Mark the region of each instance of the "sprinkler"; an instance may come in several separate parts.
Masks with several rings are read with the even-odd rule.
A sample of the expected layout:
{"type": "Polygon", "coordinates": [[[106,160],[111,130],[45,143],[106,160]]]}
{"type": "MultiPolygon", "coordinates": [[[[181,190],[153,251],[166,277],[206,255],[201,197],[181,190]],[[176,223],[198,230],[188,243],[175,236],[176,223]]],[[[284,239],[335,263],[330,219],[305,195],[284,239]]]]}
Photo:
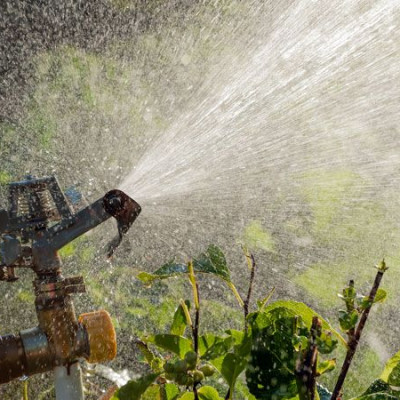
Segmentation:
{"type": "Polygon", "coordinates": [[[76,317],[72,298],[72,294],[86,292],[82,276],[66,277],[62,275],[62,263],[57,251],[76,238],[113,216],[118,222],[118,235],[110,244],[108,253],[110,257],[121,240],[141,211],[140,205],[120,190],[111,190],[92,204],[75,213],[71,196],[62,192],[56,178],[52,176],[39,179],[29,176],[23,181],[9,184],[9,211],[0,209],[0,280],[8,282],[17,282],[16,268],[30,268],[37,275],[33,282],[35,297],[35,307],[38,320],[38,327],[22,330],[18,334],[0,336],[0,385],[21,377],[54,370],[56,395],[57,400],[83,400],[83,392],[79,359],[85,359],[90,363],[98,363],[113,359],[116,354],[116,340],[115,331],[109,314],[103,310],[92,312],[76,317]]]}

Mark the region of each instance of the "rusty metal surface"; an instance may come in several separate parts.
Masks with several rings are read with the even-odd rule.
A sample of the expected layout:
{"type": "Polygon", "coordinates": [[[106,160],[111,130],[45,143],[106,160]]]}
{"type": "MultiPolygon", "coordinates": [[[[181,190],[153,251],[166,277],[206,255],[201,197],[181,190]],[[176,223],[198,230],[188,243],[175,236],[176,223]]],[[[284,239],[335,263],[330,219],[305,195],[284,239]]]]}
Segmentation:
{"type": "Polygon", "coordinates": [[[25,357],[22,343],[21,339],[19,335],[8,335],[0,337],[0,384],[5,383],[22,376],[26,373],[26,361],[25,357]]]}

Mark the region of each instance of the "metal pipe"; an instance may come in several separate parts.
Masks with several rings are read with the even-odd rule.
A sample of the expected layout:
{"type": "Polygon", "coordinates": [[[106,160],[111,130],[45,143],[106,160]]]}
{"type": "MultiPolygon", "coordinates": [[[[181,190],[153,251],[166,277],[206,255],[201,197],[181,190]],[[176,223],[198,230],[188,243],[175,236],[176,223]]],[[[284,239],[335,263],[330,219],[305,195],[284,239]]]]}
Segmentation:
{"type": "Polygon", "coordinates": [[[55,386],[56,396],[57,400],[84,400],[82,377],[81,370],[78,362],[68,366],[70,367],[59,366],[54,369],[55,386]]]}
{"type": "Polygon", "coordinates": [[[0,337],[0,384],[5,383],[25,375],[26,371],[27,371],[26,360],[20,335],[8,335],[0,337]]]}

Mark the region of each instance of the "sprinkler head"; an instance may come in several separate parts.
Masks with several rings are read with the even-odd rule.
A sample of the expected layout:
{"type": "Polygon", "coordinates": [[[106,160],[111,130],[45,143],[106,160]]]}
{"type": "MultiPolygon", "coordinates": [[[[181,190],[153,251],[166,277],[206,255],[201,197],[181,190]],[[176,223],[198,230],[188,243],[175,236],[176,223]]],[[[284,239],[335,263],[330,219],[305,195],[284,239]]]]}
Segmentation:
{"type": "Polygon", "coordinates": [[[110,244],[108,253],[108,257],[111,257],[121,241],[123,237],[127,232],[140,213],[141,209],[140,205],[134,200],[120,190],[115,189],[107,192],[103,199],[103,205],[105,210],[117,220],[118,226],[118,236],[110,244]]]}

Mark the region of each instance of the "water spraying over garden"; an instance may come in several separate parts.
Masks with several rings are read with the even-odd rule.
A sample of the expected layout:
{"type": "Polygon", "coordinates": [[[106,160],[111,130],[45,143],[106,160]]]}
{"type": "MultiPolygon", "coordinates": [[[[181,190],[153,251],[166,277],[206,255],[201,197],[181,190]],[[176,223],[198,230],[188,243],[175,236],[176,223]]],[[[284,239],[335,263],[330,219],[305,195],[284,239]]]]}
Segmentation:
{"type": "MultiPolygon", "coordinates": [[[[268,15],[268,6],[259,11],[257,30],[253,37],[239,49],[234,60],[222,59],[212,69],[167,130],[146,143],[146,149],[121,187],[135,196],[144,206],[143,218],[154,222],[154,232],[168,242],[173,236],[169,230],[159,231],[158,224],[169,220],[190,221],[190,230],[199,231],[203,241],[211,240],[220,227],[236,236],[247,234],[264,238],[264,250],[271,250],[274,245],[279,253],[295,259],[294,265],[281,265],[284,270],[308,267],[312,264],[332,264],[320,268],[344,270],[343,260],[363,267],[377,257],[397,257],[396,235],[398,230],[396,169],[400,166],[396,138],[398,119],[394,113],[399,96],[396,60],[398,53],[395,18],[398,9],[395,4],[384,1],[362,6],[353,2],[332,2],[323,6],[314,2],[295,2],[269,24],[261,23],[268,15]],[[371,232],[368,227],[377,224],[371,232]]],[[[309,279],[302,275],[295,277],[302,282],[309,279]]]]}
{"type": "MultiPolygon", "coordinates": [[[[7,169],[40,174],[56,173],[64,186],[76,186],[90,199],[117,185],[142,205],[142,213],[112,260],[107,264],[100,250],[115,227],[97,232],[64,251],[65,263],[86,276],[89,295],[82,303],[102,304],[118,322],[120,350],[114,369],[126,369],[135,375],[138,365],[133,362],[132,338],[156,326],[159,330],[167,324],[153,315],[159,307],[170,314],[178,300],[188,295],[179,283],[161,284],[148,290],[132,276],[139,271],[152,271],[172,259],[185,262],[214,243],[224,251],[238,290],[246,290],[248,273],[241,246],[249,247],[259,265],[254,297],[264,296],[275,285],[277,295],[306,302],[333,319],[340,304],[336,295],[352,277],[363,290],[369,288],[374,272],[371,267],[384,256],[390,268],[382,284],[389,294],[384,313],[377,315],[358,365],[378,372],[386,358],[400,347],[398,339],[398,281],[400,277],[400,153],[399,130],[400,71],[398,64],[400,50],[399,3],[390,0],[372,1],[338,0],[326,1],[205,2],[148,11],[160,18],[143,29],[137,18],[138,31],[115,38],[101,51],[65,44],[34,55],[35,75],[21,113],[12,121],[1,119],[7,169]],[[387,318],[393,320],[389,333],[385,329],[387,318]]],[[[204,279],[201,283],[210,292],[209,315],[234,320],[234,297],[216,280],[204,279]]],[[[134,12],[127,1],[109,3],[122,13],[134,12]]],[[[29,285],[17,294],[8,292],[18,305],[30,290],[29,285]]],[[[9,315],[10,325],[19,326],[21,321],[9,315]]],[[[361,385],[355,372],[349,385],[361,385]]],[[[0,182],[5,179],[4,171],[0,170],[0,182]]]]}

